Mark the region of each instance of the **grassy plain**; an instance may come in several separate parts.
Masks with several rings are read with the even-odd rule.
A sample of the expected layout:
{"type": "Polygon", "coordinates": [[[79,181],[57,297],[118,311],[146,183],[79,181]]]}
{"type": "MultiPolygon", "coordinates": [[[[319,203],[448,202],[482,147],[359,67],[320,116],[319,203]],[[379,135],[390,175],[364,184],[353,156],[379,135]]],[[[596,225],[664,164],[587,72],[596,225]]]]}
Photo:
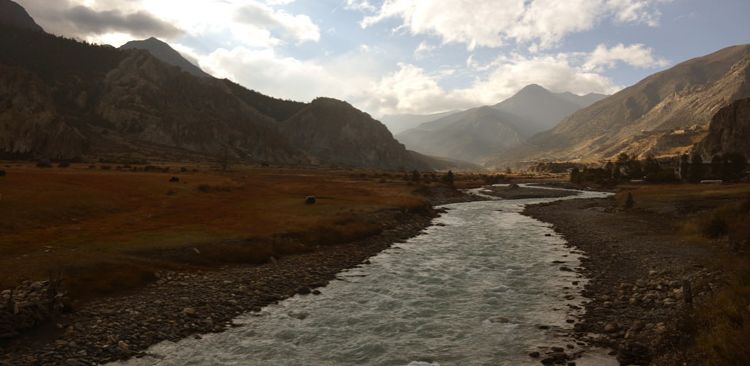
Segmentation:
{"type": "Polygon", "coordinates": [[[266,261],[271,256],[311,250],[316,246],[352,240],[382,231],[381,215],[408,209],[424,208],[427,204],[424,198],[412,193],[414,189],[401,179],[372,178],[372,174],[347,171],[301,170],[262,168],[240,168],[228,173],[213,171],[206,167],[179,173],[179,167],[171,167],[171,172],[149,172],[76,165],[66,168],[40,168],[30,165],[3,164],[7,175],[0,178],[0,288],[10,288],[25,279],[43,279],[53,275],[63,275],[76,299],[117,292],[139,286],[153,279],[157,270],[189,270],[195,268],[210,268],[236,262],[249,263],[266,261]],[[306,206],[304,198],[309,195],[317,196],[317,204],[306,206]],[[178,177],[180,182],[169,182],[172,177],[178,177]]]}

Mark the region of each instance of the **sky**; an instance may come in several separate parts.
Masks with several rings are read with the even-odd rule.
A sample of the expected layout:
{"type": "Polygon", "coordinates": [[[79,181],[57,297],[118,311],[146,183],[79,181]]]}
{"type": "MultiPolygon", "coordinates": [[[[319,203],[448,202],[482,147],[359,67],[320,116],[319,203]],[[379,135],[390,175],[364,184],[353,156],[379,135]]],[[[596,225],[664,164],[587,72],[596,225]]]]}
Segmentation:
{"type": "Polygon", "coordinates": [[[167,42],[213,76],[232,79],[246,87],[279,98],[308,101],[320,96],[343,99],[376,117],[392,114],[426,114],[498,103],[529,84],[539,84],[555,92],[592,93],[614,93],[658,71],[688,59],[708,54],[730,45],[750,43],[750,27],[747,22],[750,4],[747,0],[311,0],[17,0],[47,32],[88,41],[119,46],[128,41],[154,36],[167,42]]]}

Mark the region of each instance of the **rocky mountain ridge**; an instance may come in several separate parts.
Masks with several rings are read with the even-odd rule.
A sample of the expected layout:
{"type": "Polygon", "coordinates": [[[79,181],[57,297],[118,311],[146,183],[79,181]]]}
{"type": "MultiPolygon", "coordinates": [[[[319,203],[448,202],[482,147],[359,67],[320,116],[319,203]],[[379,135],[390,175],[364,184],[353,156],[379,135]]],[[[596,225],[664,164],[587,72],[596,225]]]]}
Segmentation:
{"type": "Polygon", "coordinates": [[[425,162],[415,158],[378,122],[346,103],[334,101],[319,109],[321,102],[308,104],[272,98],[225,80],[196,76],[177,65],[163,62],[149,51],[137,49],[120,49],[86,44],[36,31],[0,24],[0,95],[5,102],[0,107],[0,158],[109,160],[122,161],[162,160],[166,161],[213,160],[226,156],[239,161],[287,164],[308,164],[314,161],[326,165],[378,168],[429,169],[425,162]],[[330,143],[329,150],[321,148],[330,143]]]}
{"type": "Polygon", "coordinates": [[[750,45],[740,45],[726,48],[711,54],[683,62],[669,69],[650,76],[638,83],[575,113],[551,130],[538,134],[519,147],[504,152],[492,161],[492,165],[501,166],[514,162],[539,160],[592,162],[612,159],[622,152],[642,158],[648,155],[661,156],[674,156],[688,151],[705,137],[712,117],[719,109],[738,99],[750,96],[750,45]]]}

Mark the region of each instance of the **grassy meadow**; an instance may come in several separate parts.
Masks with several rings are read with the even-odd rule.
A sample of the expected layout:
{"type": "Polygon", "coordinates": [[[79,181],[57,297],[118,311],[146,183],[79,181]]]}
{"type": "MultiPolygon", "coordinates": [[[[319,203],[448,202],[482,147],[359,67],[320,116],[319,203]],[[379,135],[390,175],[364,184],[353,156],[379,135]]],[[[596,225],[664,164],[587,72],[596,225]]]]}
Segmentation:
{"type": "Polygon", "coordinates": [[[312,250],[314,246],[352,240],[382,231],[382,215],[393,215],[400,210],[423,208],[428,204],[402,179],[374,178],[371,173],[357,173],[350,171],[300,170],[263,168],[237,168],[230,172],[213,171],[206,167],[190,167],[179,173],[180,166],[172,166],[169,172],[148,172],[89,165],[43,168],[14,164],[3,167],[7,174],[0,180],[0,288],[10,288],[25,279],[44,279],[52,275],[63,275],[75,298],[84,298],[117,292],[139,286],[153,279],[157,270],[185,270],[214,267],[235,262],[252,263],[267,261],[269,257],[312,250]],[[305,205],[305,196],[317,196],[317,204],[305,205]],[[173,176],[179,178],[179,182],[169,182],[173,176]]]}

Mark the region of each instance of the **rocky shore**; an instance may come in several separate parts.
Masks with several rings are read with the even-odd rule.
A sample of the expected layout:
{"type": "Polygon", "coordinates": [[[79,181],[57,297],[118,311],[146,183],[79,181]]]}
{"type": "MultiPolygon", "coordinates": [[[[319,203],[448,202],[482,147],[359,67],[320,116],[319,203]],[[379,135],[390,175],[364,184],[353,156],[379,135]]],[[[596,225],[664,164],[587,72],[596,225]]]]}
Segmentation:
{"type": "MultiPolygon", "coordinates": [[[[575,323],[573,336],[581,343],[608,348],[622,365],[672,365],[695,364],[694,360],[688,360],[682,351],[691,308],[705,300],[722,282],[720,272],[705,266],[705,259],[710,255],[706,248],[684,242],[677,237],[671,223],[664,216],[641,211],[624,211],[617,208],[614,199],[587,199],[562,201],[526,207],[525,214],[554,225],[555,230],[565,237],[570,247],[583,252],[582,266],[574,269],[562,268],[560,270],[576,270],[590,280],[582,286],[576,280],[567,290],[581,290],[587,300],[582,317],[571,315],[569,322],[575,323]]],[[[546,363],[565,364],[575,356],[563,354],[556,358],[545,358],[546,363]]],[[[581,309],[569,304],[572,315],[581,309]]]]}
{"type": "MultiPolygon", "coordinates": [[[[368,258],[396,243],[401,242],[418,234],[431,223],[437,212],[390,213],[376,218],[385,227],[381,234],[358,241],[334,246],[323,246],[313,252],[272,259],[263,265],[232,266],[209,271],[189,272],[162,272],[155,283],[131,293],[112,298],[103,298],[87,303],[76,311],[60,315],[50,322],[9,341],[0,343],[0,366],[47,365],[92,365],[139,356],[150,346],[165,340],[177,341],[184,338],[212,332],[220,332],[232,326],[232,319],[243,313],[257,311],[262,307],[295,295],[314,296],[319,293],[316,288],[323,287],[341,271],[368,262],[368,258]]],[[[449,197],[436,197],[435,205],[461,199],[454,194],[449,197]]],[[[463,196],[464,201],[474,199],[470,196],[463,196]]]]}

